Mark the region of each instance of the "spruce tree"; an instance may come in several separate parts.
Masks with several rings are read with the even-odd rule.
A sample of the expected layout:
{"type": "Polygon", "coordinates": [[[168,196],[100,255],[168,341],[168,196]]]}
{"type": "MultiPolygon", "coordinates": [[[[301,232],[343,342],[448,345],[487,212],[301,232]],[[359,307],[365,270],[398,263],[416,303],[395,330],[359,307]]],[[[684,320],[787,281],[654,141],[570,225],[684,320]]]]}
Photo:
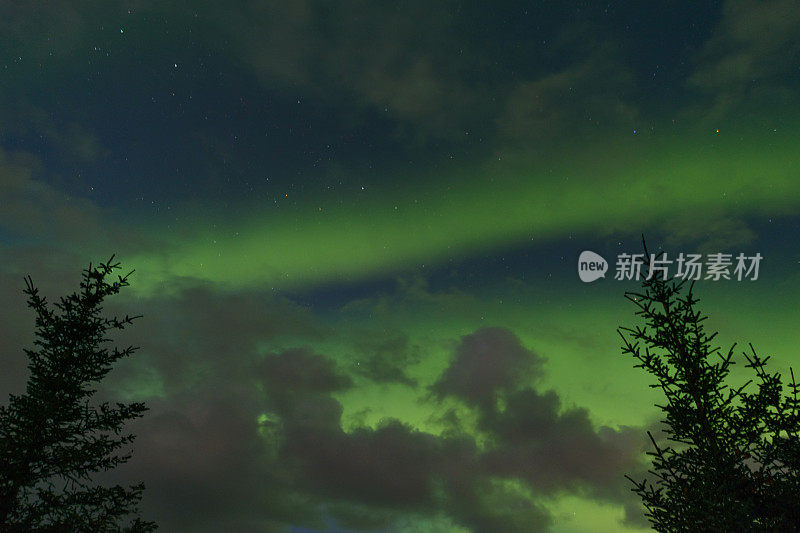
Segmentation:
{"type": "Polygon", "coordinates": [[[27,349],[29,376],[24,395],[10,395],[8,406],[0,406],[0,531],[153,531],[156,525],[136,517],[144,485],[103,487],[94,480],[95,474],[113,469],[130,458],[133,435],[122,431],[126,422],[141,417],[147,409],[143,403],[93,403],[97,385],[119,359],[130,356],[137,348],[109,349],[109,331],[121,330],[132,324],[135,317],[103,317],[103,300],[128,286],[128,276],[113,276],[120,267],[112,258],[107,262],[84,270],[79,291],[62,298],[51,306],[40,294],[30,277],[25,278],[28,305],[36,314],[34,349],[27,349]]]}
{"type": "MultiPolygon", "coordinates": [[[[640,292],[628,292],[625,296],[639,309],[635,312],[645,324],[620,328],[623,353],[636,359],[636,367],[646,369],[655,379],[651,386],[663,391],[664,401],[656,406],[661,410],[664,439],[657,439],[648,431],[653,448],[651,478],[642,480],[629,479],[634,483],[633,491],[641,497],[647,517],[656,531],[800,531],[800,409],[798,385],[791,370],[788,386],[784,386],[781,375],[767,371],[768,357],[760,357],[752,345],[737,358],[734,343],[726,353],[713,343],[717,333],[706,334],[703,315],[697,308],[698,300],[694,294],[694,283],[663,279],[661,275],[648,273],[640,292]],[[753,378],[737,387],[730,383],[730,370],[739,359],[749,370],[753,378]]],[[[645,245],[645,262],[650,264],[650,256],[645,245]]]]}

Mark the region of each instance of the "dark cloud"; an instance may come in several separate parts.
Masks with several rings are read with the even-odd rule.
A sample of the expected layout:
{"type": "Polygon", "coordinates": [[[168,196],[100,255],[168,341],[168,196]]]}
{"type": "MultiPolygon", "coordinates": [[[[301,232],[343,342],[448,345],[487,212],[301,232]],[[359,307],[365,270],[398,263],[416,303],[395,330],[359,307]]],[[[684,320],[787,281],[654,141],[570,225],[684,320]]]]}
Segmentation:
{"type": "Polygon", "coordinates": [[[688,215],[663,222],[662,226],[667,234],[665,244],[670,248],[675,249],[689,245],[693,246],[692,250],[701,253],[712,253],[741,251],[742,247],[748,246],[756,240],[757,235],[749,223],[744,219],[726,215],[722,213],[705,212],[700,214],[688,215]],[[701,235],[696,231],[699,227],[707,228],[701,235]]]}
{"type": "Polygon", "coordinates": [[[393,336],[364,331],[356,334],[353,343],[357,356],[356,372],[377,383],[389,383],[396,382],[411,386],[416,385],[416,380],[409,377],[406,371],[408,367],[420,361],[419,346],[412,346],[407,335],[400,333],[393,336]]]}
{"type": "MultiPolygon", "coordinates": [[[[37,5],[9,8],[5,47],[22,57],[31,70],[39,63],[57,71],[66,64],[110,66],[105,57],[113,58],[114,64],[133,65],[149,73],[129,90],[145,89],[147,100],[174,89],[158,83],[172,75],[161,68],[183,58],[182,70],[194,63],[208,64],[219,55],[228,75],[243,76],[253,99],[270,100],[286,93],[286,104],[304,98],[321,106],[325,113],[334,113],[341,134],[356,135],[368,121],[386,122],[380,133],[397,153],[399,143],[454,146],[467,145],[482,153],[484,143],[540,144],[574,134],[628,124],[637,113],[635,86],[629,65],[610,27],[591,22],[603,12],[596,7],[573,9],[568,6],[524,6],[501,1],[490,15],[480,8],[449,2],[368,3],[352,0],[327,5],[303,1],[280,3],[242,2],[233,6],[201,1],[190,12],[166,3],[143,1],[131,6],[113,3],[103,7],[37,5]],[[253,91],[252,80],[259,82],[261,91],[253,91]],[[542,25],[544,19],[554,19],[557,23],[542,25]],[[509,34],[514,36],[514,46],[507,42],[509,34]],[[55,48],[59,61],[50,58],[55,48]]],[[[75,151],[94,157],[104,152],[103,124],[86,125],[77,104],[72,114],[62,105],[60,120],[36,121],[39,135],[44,127],[51,143],[76,138],[74,144],[64,144],[63,156],[75,151]]],[[[196,131],[191,138],[202,140],[212,153],[241,150],[219,137],[196,131]]],[[[52,114],[51,103],[30,97],[20,88],[17,97],[43,118],[52,114]]],[[[26,123],[9,117],[8,123],[26,123]]]]}
{"type": "Polygon", "coordinates": [[[149,480],[148,509],[166,524],[187,524],[180,516],[198,517],[197,527],[245,527],[260,532],[285,523],[318,528],[327,523],[367,528],[390,529],[403,517],[448,515],[453,522],[476,531],[545,531],[552,522],[543,504],[512,487],[520,482],[537,494],[550,495],[566,491],[592,495],[602,500],[632,505],[622,473],[639,471],[640,432],[632,429],[594,429],[584,409],[563,409],[555,392],[540,393],[528,388],[530,381],[542,375],[542,360],[523,346],[512,332],[499,328],[487,328],[461,338],[450,366],[434,387],[439,397],[454,396],[477,408],[478,431],[487,444],[479,447],[476,437],[454,423],[451,431],[435,436],[396,419],[386,419],[375,427],[358,427],[346,432],[342,426],[343,405],[332,395],[353,385],[330,358],[306,348],[286,350],[239,360],[235,367],[208,374],[190,390],[216,391],[215,395],[186,392],[151,401],[153,411],[134,428],[140,436],[134,465],[137,474],[149,480]],[[157,503],[163,499],[170,502],[169,509],[157,503]]]}
{"type": "Polygon", "coordinates": [[[300,464],[303,471],[302,480],[308,487],[322,492],[331,497],[351,498],[361,502],[405,508],[414,508],[430,503],[433,496],[432,472],[438,470],[442,455],[440,444],[434,436],[420,432],[395,420],[388,421],[376,429],[358,429],[348,434],[338,430],[327,431],[323,428],[305,423],[299,424],[291,420],[283,456],[300,464]]]}
{"type": "Polygon", "coordinates": [[[32,67],[50,54],[54,45],[58,46],[59,52],[68,53],[82,47],[83,41],[91,23],[86,7],[76,4],[55,6],[46,1],[37,1],[22,5],[5,0],[0,3],[0,8],[5,14],[0,23],[0,43],[17,57],[19,61],[29,61],[32,67]]]}
{"type": "Polygon", "coordinates": [[[573,143],[607,129],[634,129],[640,113],[634,101],[635,87],[633,74],[620,58],[610,51],[612,47],[602,45],[591,51],[589,56],[554,72],[548,72],[540,77],[516,84],[509,94],[504,112],[497,118],[498,130],[505,142],[524,145],[528,149],[552,149],[553,145],[568,135],[573,143]]]}
{"type": "MultiPolygon", "coordinates": [[[[223,360],[209,372],[202,372],[191,385],[171,390],[167,396],[148,399],[149,413],[130,428],[137,434],[134,458],[120,473],[132,480],[146,479],[148,488],[142,511],[156,518],[164,528],[199,531],[239,530],[254,531],[283,531],[288,524],[323,529],[325,522],[324,497],[305,486],[298,462],[292,459],[292,450],[301,449],[312,457],[331,446],[326,436],[340,433],[341,405],[329,393],[351,385],[350,378],[340,373],[331,359],[304,349],[291,349],[277,353],[223,360]],[[317,433],[320,439],[309,443],[294,435],[317,433]]],[[[209,362],[196,361],[201,367],[209,362]]]]}
{"type": "Polygon", "coordinates": [[[389,509],[382,509],[372,505],[366,505],[342,501],[337,501],[326,505],[326,510],[335,521],[338,529],[361,531],[367,531],[384,530],[390,525],[397,520],[397,513],[389,509]]]}
{"type": "MultiPolygon", "coordinates": [[[[496,328],[486,328],[463,338],[456,350],[456,356],[432,389],[441,398],[449,395],[477,408],[477,428],[488,440],[487,448],[479,455],[480,469],[484,475],[525,480],[529,487],[537,493],[553,494],[564,490],[585,491],[601,499],[633,505],[630,489],[622,473],[642,473],[641,457],[645,436],[640,428],[595,428],[585,408],[563,408],[555,391],[540,392],[530,387],[531,382],[541,374],[542,359],[523,347],[512,331],[496,328]]],[[[456,431],[461,425],[460,417],[451,409],[444,416],[456,431]]]]}
{"type": "Polygon", "coordinates": [[[41,179],[44,169],[42,161],[34,155],[24,152],[10,152],[0,149],[0,195],[3,199],[3,207],[0,211],[0,230],[13,232],[18,237],[24,235],[35,240],[46,239],[56,241],[65,239],[74,242],[89,235],[102,238],[108,236],[101,222],[101,210],[89,201],[81,198],[74,198],[49,185],[41,179]]]}
{"type": "Polygon", "coordinates": [[[704,113],[709,119],[718,119],[730,115],[734,110],[759,105],[758,110],[763,112],[763,103],[768,102],[786,105],[796,101],[797,86],[800,81],[796,67],[800,54],[800,36],[796,30],[800,22],[800,6],[792,0],[772,0],[767,2],[750,0],[728,0],[724,5],[722,16],[712,36],[696,59],[696,69],[689,79],[690,86],[700,91],[710,98],[714,105],[704,113]]]}
{"type": "MultiPolygon", "coordinates": [[[[187,387],[194,387],[208,377],[218,381],[238,380],[243,377],[242,372],[257,360],[260,343],[296,341],[306,343],[321,339],[329,334],[328,328],[314,318],[307,309],[270,292],[251,291],[245,292],[218,292],[206,284],[194,284],[149,298],[131,301],[117,301],[108,309],[117,313],[142,314],[135,327],[118,337],[120,343],[140,345],[143,349],[136,355],[136,360],[155,369],[168,391],[179,391],[187,387]]],[[[134,372],[139,363],[126,362],[121,370],[134,372]]]]}
{"type": "MultiPolygon", "coordinates": [[[[100,395],[117,400],[120,393],[145,399],[152,410],[129,428],[138,435],[133,461],[112,478],[147,481],[144,513],[167,529],[202,531],[228,530],[277,531],[289,524],[320,529],[331,523],[353,527],[390,529],[408,517],[446,516],[451,522],[476,531],[546,531],[552,521],[540,496],[571,492],[630,506],[629,521],[637,518],[623,474],[640,472],[641,430],[594,428],[585,409],[563,407],[555,392],[540,392],[531,388],[543,375],[544,359],[524,346],[511,330],[486,327],[458,340],[451,361],[432,388],[437,399],[458,398],[465,407],[461,411],[445,408],[441,422],[450,429],[436,436],[399,420],[385,419],[375,427],[361,426],[345,431],[342,425],[343,405],[334,395],[354,387],[353,377],[342,370],[334,359],[307,346],[331,338],[331,328],[318,316],[290,301],[259,292],[219,292],[204,284],[147,298],[123,298],[109,305],[109,312],[141,312],[146,315],[118,341],[137,340],[143,350],[113,370],[100,395]],[[261,344],[301,346],[263,352],[261,344]],[[462,421],[473,418],[477,434],[462,421]]],[[[404,335],[371,333],[355,337],[352,350],[394,363],[396,369],[417,357],[417,350],[404,335]]],[[[78,280],[64,272],[64,265],[75,262],[64,257],[39,272],[52,271],[45,285],[53,294],[62,294],[78,280]]],[[[7,271],[20,273],[40,256],[35,250],[6,263],[7,271]]],[[[14,351],[12,330],[25,327],[20,318],[2,323],[4,347],[14,351]]],[[[387,375],[359,373],[380,382],[387,375]]],[[[0,287],[11,296],[15,289],[10,282],[0,287]]]]}
{"type": "Polygon", "coordinates": [[[484,456],[486,467],[497,475],[506,476],[518,475],[527,480],[533,489],[549,493],[567,488],[590,490],[595,495],[614,500],[625,499],[627,487],[620,474],[639,468],[640,448],[644,438],[640,428],[624,428],[617,430],[603,427],[596,431],[586,409],[574,408],[563,410],[558,396],[552,391],[540,393],[531,389],[524,389],[508,395],[502,407],[485,411],[481,416],[479,427],[493,437],[492,447],[484,456]]]}
{"type": "Polygon", "coordinates": [[[200,396],[182,396],[148,402],[150,413],[131,428],[137,433],[134,457],[128,465],[115,474],[134,481],[145,480],[147,487],[142,511],[147,516],[157,518],[162,529],[187,531],[205,531],[236,530],[267,532],[284,530],[286,523],[312,524],[316,513],[312,502],[294,492],[277,471],[273,463],[272,444],[259,436],[256,403],[253,397],[225,392],[218,397],[200,396]]]}
{"type": "Polygon", "coordinates": [[[454,515],[462,517],[462,524],[472,531],[480,532],[487,531],[532,532],[547,532],[554,521],[545,507],[522,494],[513,487],[506,484],[507,480],[493,479],[484,479],[477,486],[477,493],[481,495],[479,498],[467,497],[456,503],[454,515]]]}
{"type": "Polygon", "coordinates": [[[331,360],[312,352],[308,349],[290,349],[277,354],[270,354],[258,363],[255,377],[259,378],[264,384],[274,389],[297,391],[324,392],[331,392],[349,388],[352,384],[352,380],[349,376],[342,374],[331,360]]]}
{"type": "Polygon", "coordinates": [[[457,397],[470,405],[488,408],[494,404],[499,394],[513,389],[522,384],[530,383],[541,376],[543,371],[543,359],[523,346],[515,335],[507,329],[499,328],[484,328],[470,335],[464,336],[457,347],[453,361],[432,387],[433,392],[440,397],[451,395],[457,397]]]}
{"type": "MultiPolygon", "coordinates": [[[[458,57],[455,13],[446,5],[416,1],[399,4],[375,4],[358,1],[348,1],[324,6],[301,2],[269,7],[255,3],[246,4],[235,10],[226,9],[220,15],[227,23],[222,28],[236,29],[228,35],[241,53],[244,62],[254,71],[264,86],[287,85],[302,87],[316,95],[337,94],[393,118],[402,127],[411,124],[412,136],[426,137],[433,135],[441,139],[456,132],[460,134],[475,121],[474,114],[487,107],[479,90],[465,83],[459,69],[470,66],[458,57]]],[[[359,121],[354,117],[348,117],[348,122],[359,121]]]]}
{"type": "MultiPolygon", "coordinates": [[[[345,509],[329,508],[330,512],[339,520],[362,527],[390,528],[403,514],[430,515],[448,513],[454,522],[477,531],[541,531],[550,521],[547,512],[540,506],[518,495],[500,493],[479,465],[479,452],[472,438],[467,436],[445,437],[422,432],[395,419],[384,420],[377,428],[360,428],[345,434],[337,425],[309,424],[305,418],[299,421],[293,416],[283,419],[287,428],[280,461],[297,469],[299,485],[313,494],[339,502],[345,509]],[[352,505],[358,505],[359,514],[353,516],[352,505]],[[354,502],[346,506],[343,501],[354,502]]],[[[336,417],[341,411],[329,409],[336,417]]]]}

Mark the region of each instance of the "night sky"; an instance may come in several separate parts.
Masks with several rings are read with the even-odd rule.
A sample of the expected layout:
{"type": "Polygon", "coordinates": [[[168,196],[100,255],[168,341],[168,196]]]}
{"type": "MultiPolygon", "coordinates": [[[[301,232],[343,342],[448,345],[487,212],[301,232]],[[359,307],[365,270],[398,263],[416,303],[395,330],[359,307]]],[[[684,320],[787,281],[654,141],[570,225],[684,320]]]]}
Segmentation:
{"type": "Polygon", "coordinates": [[[134,273],[131,287],[108,302],[108,311],[144,315],[118,342],[142,346],[134,357],[117,365],[98,393],[108,399],[145,401],[152,410],[128,427],[138,435],[132,460],[108,479],[146,482],[142,516],[159,522],[163,531],[644,532],[648,526],[624,473],[640,477],[647,468],[647,429],[658,429],[658,393],[645,373],[622,355],[617,327],[639,324],[623,294],[640,284],[615,278],[617,255],[642,253],[642,233],[654,252],[763,256],[757,279],[700,279],[694,288],[722,347],[751,342],[776,371],[800,366],[796,318],[800,289],[800,6],[796,1],[580,2],[25,2],[0,3],[0,394],[23,391],[27,374],[25,353],[33,340],[33,314],[25,306],[23,276],[29,274],[50,299],[77,289],[81,269],[113,254],[134,273]],[[578,256],[588,249],[608,260],[606,278],[585,284],[578,277],[578,256]]]}

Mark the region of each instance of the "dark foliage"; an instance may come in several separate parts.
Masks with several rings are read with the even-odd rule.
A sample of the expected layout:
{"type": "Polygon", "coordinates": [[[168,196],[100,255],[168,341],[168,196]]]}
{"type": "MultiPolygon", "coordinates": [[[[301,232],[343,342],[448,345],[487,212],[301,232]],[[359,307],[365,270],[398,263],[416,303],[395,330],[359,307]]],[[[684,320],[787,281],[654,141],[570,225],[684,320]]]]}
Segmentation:
{"type": "Polygon", "coordinates": [[[24,395],[10,395],[8,406],[0,406],[0,531],[153,531],[156,525],[136,517],[144,485],[102,487],[92,480],[95,473],[111,470],[130,459],[129,447],[135,436],[123,432],[123,426],[128,421],[142,416],[147,409],[143,403],[92,404],[94,385],[103,379],[116,361],[133,353],[136,347],[107,349],[108,330],[120,330],[131,324],[136,317],[106,318],[101,315],[103,300],[128,285],[128,276],[113,276],[119,265],[112,259],[84,271],[79,291],[50,306],[29,277],[25,279],[29,306],[36,313],[34,350],[27,350],[30,374],[24,395]]]}
{"type": "MultiPolygon", "coordinates": [[[[746,367],[752,370],[753,378],[740,387],[728,384],[735,345],[725,354],[712,344],[717,333],[707,334],[703,327],[704,316],[696,309],[698,301],[693,295],[693,285],[663,279],[659,274],[643,281],[643,291],[626,293],[626,297],[636,305],[645,325],[620,329],[623,353],[635,357],[638,365],[657,379],[651,386],[663,390],[666,402],[658,406],[665,416],[662,420],[666,441],[661,443],[648,432],[653,445],[651,479],[636,481],[632,490],[641,497],[648,518],[656,531],[800,531],[800,407],[797,384],[792,371],[789,384],[785,388],[780,374],[767,372],[768,357],[761,358],[751,346],[742,355],[746,367]]],[[[649,263],[650,257],[645,246],[645,260],[649,263]]]]}

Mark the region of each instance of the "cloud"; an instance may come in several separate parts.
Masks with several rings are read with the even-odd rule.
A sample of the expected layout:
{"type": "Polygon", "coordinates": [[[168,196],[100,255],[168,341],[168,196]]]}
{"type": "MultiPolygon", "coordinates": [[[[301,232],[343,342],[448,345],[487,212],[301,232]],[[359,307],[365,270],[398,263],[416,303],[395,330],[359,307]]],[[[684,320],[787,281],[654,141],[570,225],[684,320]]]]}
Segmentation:
{"type": "MultiPolygon", "coordinates": [[[[432,389],[441,398],[449,395],[477,408],[477,429],[488,443],[477,459],[482,476],[511,479],[523,479],[536,494],[553,494],[566,490],[585,492],[602,500],[631,505],[632,498],[623,473],[642,473],[641,450],[645,440],[644,431],[639,428],[594,428],[586,408],[563,408],[555,391],[539,392],[529,385],[542,374],[543,359],[525,348],[511,331],[498,328],[485,328],[463,338],[456,350],[456,355],[432,389]]],[[[460,428],[459,419],[451,427],[460,428]]]]}
{"type": "Polygon", "coordinates": [[[281,83],[300,84],[313,93],[328,92],[358,99],[360,104],[389,116],[401,124],[411,125],[412,135],[444,137],[463,129],[470,120],[470,115],[481,103],[478,91],[469,87],[457,74],[457,65],[449,50],[441,49],[447,35],[454,37],[454,15],[443,6],[418,1],[404,4],[401,10],[392,5],[347,1],[320,10],[304,2],[293,3],[291,8],[269,9],[248,8],[237,15],[235,40],[245,52],[245,58],[266,87],[281,83]]]}
{"type": "Polygon", "coordinates": [[[132,462],[114,474],[118,480],[145,481],[147,487],[142,507],[143,516],[157,519],[163,529],[200,531],[243,530],[258,532],[282,531],[286,521],[298,520],[315,514],[313,503],[295,495],[276,472],[271,462],[270,449],[259,437],[256,419],[257,407],[253,397],[230,394],[226,390],[217,395],[185,395],[147,402],[150,410],[144,418],[131,427],[137,435],[132,462]]]}
{"type": "MultiPolygon", "coordinates": [[[[206,34],[231,43],[231,60],[252,72],[266,89],[308,95],[321,102],[334,98],[350,107],[340,120],[352,129],[376,117],[389,122],[389,136],[415,144],[462,143],[493,138],[499,131],[502,143],[546,142],[567,135],[574,140],[576,131],[593,132],[600,128],[629,123],[638,114],[632,98],[633,78],[617,50],[618,44],[606,40],[601,27],[591,22],[591,10],[578,14],[568,9],[518,9],[514,4],[498,4],[498,12],[507,18],[530,13],[530,17],[549,16],[562,20],[557,29],[529,31],[512,50],[497,44],[507,27],[467,7],[452,10],[448,5],[417,1],[396,5],[353,0],[322,7],[303,1],[271,6],[248,1],[235,7],[207,5],[207,17],[219,23],[211,25],[206,34]],[[593,51],[588,57],[583,51],[588,47],[593,51]]],[[[145,9],[159,13],[166,8],[149,4],[145,9]]]]}
{"type": "MultiPolygon", "coordinates": [[[[331,358],[310,348],[293,348],[232,359],[220,358],[213,372],[202,373],[202,380],[149,401],[152,411],[132,428],[138,435],[130,476],[148,481],[146,509],[166,527],[228,528],[239,527],[262,532],[288,523],[321,529],[329,525],[389,529],[445,517],[454,525],[473,530],[546,531],[552,522],[543,498],[565,491],[586,494],[606,502],[633,505],[622,473],[639,471],[640,431],[631,428],[594,430],[584,409],[563,409],[555,392],[537,392],[528,386],[543,375],[543,359],[524,347],[512,332],[503,328],[485,328],[459,339],[451,362],[434,386],[437,398],[456,397],[472,407],[478,433],[457,426],[439,435],[422,431],[399,419],[387,418],[374,427],[358,426],[346,432],[342,426],[343,405],[334,395],[356,385],[331,358]]],[[[207,309],[214,308],[213,293],[197,294],[207,309]]],[[[255,333],[245,328],[241,348],[246,349],[255,333]]],[[[216,295],[222,302],[240,301],[240,309],[242,296],[216,295]]],[[[201,331],[207,323],[190,321],[186,325],[201,331]]],[[[214,359],[211,351],[197,353],[198,358],[214,359]]],[[[402,350],[405,341],[396,341],[394,347],[402,350]]]]}
{"type": "Polygon", "coordinates": [[[551,148],[555,142],[568,136],[573,144],[583,137],[613,128],[634,128],[640,112],[634,102],[634,77],[629,68],[611,52],[611,46],[600,44],[588,57],[568,65],[559,70],[546,73],[537,78],[521,82],[512,87],[504,111],[497,119],[498,131],[505,142],[522,145],[527,149],[544,147],[551,148]]]}
{"type": "Polygon", "coordinates": [[[0,195],[3,199],[3,208],[0,212],[0,229],[10,232],[18,238],[25,235],[28,239],[57,241],[64,239],[74,242],[80,242],[88,236],[107,238],[108,236],[102,223],[101,210],[88,200],[68,195],[45,183],[42,179],[45,170],[41,161],[32,155],[22,152],[10,152],[0,149],[0,195]]]}
{"type": "Polygon", "coordinates": [[[334,363],[330,360],[305,348],[291,349],[275,354],[268,355],[257,364],[256,376],[266,385],[274,389],[296,391],[332,392],[348,388],[353,385],[352,379],[338,371],[334,363]]]}
{"type": "Polygon", "coordinates": [[[664,244],[673,249],[688,245],[694,245],[695,249],[687,250],[675,250],[675,255],[681,251],[692,253],[697,252],[705,254],[711,253],[726,252],[734,253],[751,244],[757,239],[757,234],[744,219],[713,213],[702,213],[693,215],[687,214],[682,217],[664,221],[661,226],[667,234],[664,244]]]}
{"type": "Polygon", "coordinates": [[[407,335],[402,333],[391,336],[368,331],[355,332],[353,344],[358,357],[356,372],[377,383],[400,383],[410,386],[416,385],[416,380],[408,376],[406,368],[420,361],[419,347],[411,344],[407,335]]]}
{"type": "Polygon", "coordinates": [[[32,67],[47,56],[54,46],[61,52],[74,50],[81,47],[89,23],[85,7],[74,4],[64,4],[54,5],[48,2],[38,1],[27,3],[23,5],[12,1],[2,0],[0,7],[5,14],[0,23],[0,42],[4,49],[8,49],[22,61],[28,61],[32,67]]]}
{"type": "MultiPolygon", "coordinates": [[[[314,342],[329,334],[327,327],[319,321],[305,308],[268,291],[219,292],[210,284],[188,284],[173,291],[157,293],[151,298],[114,302],[109,307],[109,311],[143,315],[136,325],[118,337],[120,344],[134,344],[142,347],[135,360],[124,364],[122,371],[134,373],[141,364],[155,369],[167,392],[175,392],[198,386],[209,378],[227,382],[241,380],[245,368],[249,369],[259,357],[261,346],[273,342],[314,342]]],[[[281,359],[267,359],[264,365],[277,364],[281,359]]],[[[300,356],[313,359],[311,355],[302,352],[300,356]]]]}
{"type": "MultiPolygon", "coordinates": [[[[306,490],[318,496],[359,506],[358,525],[391,529],[404,515],[435,516],[443,512],[449,514],[455,523],[475,530],[538,531],[550,522],[548,514],[542,507],[524,497],[506,498],[507,494],[498,494],[494,483],[487,479],[479,464],[479,453],[472,439],[467,436],[443,437],[419,431],[395,419],[386,420],[376,428],[359,428],[346,434],[336,425],[309,424],[305,418],[299,424],[293,415],[283,420],[287,428],[280,461],[298,469],[298,483],[306,490]]],[[[328,509],[340,520],[354,520],[346,505],[344,514],[337,513],[335,508],[328,509]]],[[[332,416],[338,417],[340,409],[328,409],[332,416]]],[[[314,408],[314,412],[326,411],[314,408]]]]}
{"type": "Polygon", "coordinates": [[[496,402],[499,393],[508,391],[523,383],[529,383],[542,375],[543,359],[523,346],[513,333],[503,328],[484,328],[470,335],[464,336],[456,350],[454,359],[431,389],[440,398],[449,394],[465,401],[468,405],[489,408],[496,402]]]}
{"type": "Polygon", "coordinates": [[[562,409],[558,396],[552,391],[543,393],[527,388],[508,395],[503,405],[483,412],[478,426],[492,437],[491,449],[484,456],[486,468],[497,476],[519,476],[526,480],[534,490],[549,493],[566,489],[584,489],[597,496],[617,501],[625,499],[627,487],[621,474],[638,469],[641,443],[645,440],[639,428],[624,428],[617,430],[605,427],[594,429],[587,410],[582,408],[562,409]]]}
{"type": "Polygon", "coordinates": [[[298,462],[302,470],[301,482],[308,488],[335,498],[350,498],[367,504],[390,505],[396,508],[414,508],[430,503],[433,496],[432,472],[440,470],[439,463],[442,459],[442,449],[435,436],[420,432],[396,420],[389,420],[376,429],[361,428],[347,434],[342,431],[290,420],[286,443],[282,455],[286,460],[298,462]]]}
{"type": "Polygon", "coordinates": [[[688,80],[689,86],[708,95],[714,106],[705,114],[711,118],[718,118],[743,105],[766,101],[788,103],[795,101],[797,80],[796,66],[800,53],[800,38],[796,30],[800,22],[800,6],[792,0],[771,0],[766,2],[750,0],[728,0],[724,5],[722,16],[713,34],[697,57],[695,70],[688,80]]]}

